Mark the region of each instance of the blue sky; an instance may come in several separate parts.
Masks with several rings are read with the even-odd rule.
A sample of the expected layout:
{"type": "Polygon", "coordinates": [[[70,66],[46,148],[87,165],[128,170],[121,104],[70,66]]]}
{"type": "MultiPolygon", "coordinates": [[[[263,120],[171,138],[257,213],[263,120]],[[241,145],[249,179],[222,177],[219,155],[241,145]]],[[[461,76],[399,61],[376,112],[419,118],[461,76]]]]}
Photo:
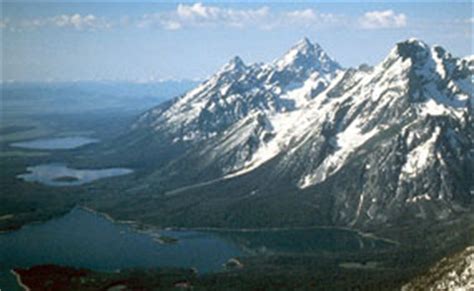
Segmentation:
{"type": "Polygon", "coordinates": [[[296,42],[305,36],[318,43],[335,59],[345,67],[356,66],[362,63],[375,64],[383,59],[396,42],[415,36],[429,43],[442,45],[456,56],[464,56],[473,53],[473,8],[471,2],[451,1],[447,2],[409,1],[390,2],[384,1],[361,2],[357,1],[301,1],[294,3],[275,1],[242,1],[166,2],[84,1],[40,1],[30,2],[21,0],[13,2],[2,2],[2,18],[0,24],[2,43],[2,80],[38,81],[111,80],[146,81],[165,79],[202,79],[210,75],[235,55],[241,56],[246,63],[268,62],[280,56],[296,42]]]}

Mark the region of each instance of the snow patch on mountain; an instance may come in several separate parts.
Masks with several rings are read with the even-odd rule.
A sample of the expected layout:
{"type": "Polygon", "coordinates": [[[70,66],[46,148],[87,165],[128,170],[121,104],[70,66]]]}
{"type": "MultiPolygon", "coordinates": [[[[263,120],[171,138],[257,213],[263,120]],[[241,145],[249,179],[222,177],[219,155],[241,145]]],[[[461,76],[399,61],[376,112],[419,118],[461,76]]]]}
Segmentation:
{"type": "Polygon", "coordinates": [[[440,134],[441,130],[438,126],[430,138],[413,149],[407,154],[406,158],[406,162],[403,166],[401,170],[401,179],[413,178],[422,173],[427,167],[435,158],[436,142],[440,134]]]}
{"type": "Polygon", "coordinates": [[[467,291],[474,290],[474,246],[469,246],[460,252],[449,256],[442,259],[428,270],[427,272],[414,278],[408,283],[401,287],[401,291],[428,290],[448,290],[467,291]]]}
{"type": "MultiPolygon", "coordinates": [[[[383,61],[373,68],[350,69],[344,70],[318,46],[305,39],[292,48],[281,58],[270,64],[256,64],[248,66],[238,57],[234,58],[207,81],[178,99],[167,108],[157,108],[145,115],[154,129],[173,137],[173,142],[187,142],[189,146],[200,145],[199,149],[193,154],[203,172],[209,167],[226,179],[250,173],[276,157],[282,157],[277,162],[280,167],[278,171],[288,171],[296,185],[302,189],[322,183],[345,167],[355,156],[365,154],[364,146],[371,147],[373,143],[393,144],[394,139],[404,136],[407,148],[397,153],[397,162],[387,172],[395,172],[393,179],[398,181],[388,189],[401,197],[399,201],[410,203],[425,200],[425,190],[419,190],[415,193],[406,194],[405,186],[438,161],[445,168],[450,167],[437,152],[436,144],[446,130],[437,124],[446,118],[456,124],[466,124],[467,103],[472,102],[472,74],[467,71],[467,60],[456,59],[440,47],[430,47],[421,41],[413,39],[397,44],[383,61]],[[433,117],[437,118],[429,134],[424,127],[433,117]]],[[[347,222],[357,223],[367,213],[367,217],[380,217],[376,203],[371,203],[369,214],[366,204],[373,200],[374,196],[363,191],[359,195],[359,203],[347,222]]],[[[364,167],[369,172],[374,172],[368,162],[364,167]]]]}
{"type": "Polygon", "coordinates": [[[414,203],[425,200],[426,201],[430,201],[431,199],[431,198],[428,194],[424,194],[422,195],[414,196],[414,197],[406,199],[406,203],[414,203]]]}
{"type": "MultiPolygon", "coordinates": [[[[316,93],[316,97],[311,97],[300,109],[286,112],[275,112],[268,115],[268,119],[273,128],[274,137],[259,148],[254,154],[251,159],[246,162],[241,169],[228,175],[228,177],[235,177],[252,171],[279,154],[298,150],[299,146],[304,143],[306,137],[311,137],[310,132],[319,124],[330,115],[334,113],[338,105],[336,100],[328,100],[327,93],[332,87],[338,83],[330,83],[333,85],[328,87],[321,93],[316,93]]],[[[305,94],[310,94],[310,84],[307,87],[298,89],[305,94]]],[[[343,76],[342,72],[335,77],[335,80],[341,80],[343,76]]]]}
{"type": "Polygon", "coordinates": [[[320,75],[319,73],[315,72],[303,83],[298,86],[287,86],[291,88],[285,91],[282,96],[282,98],[286,98],[290,100],[294,100],[296,108],[301,108],[307,104],[311,97],[317,95],[323,91],[329,84],[332,78],[326,75],[320,75]]]}

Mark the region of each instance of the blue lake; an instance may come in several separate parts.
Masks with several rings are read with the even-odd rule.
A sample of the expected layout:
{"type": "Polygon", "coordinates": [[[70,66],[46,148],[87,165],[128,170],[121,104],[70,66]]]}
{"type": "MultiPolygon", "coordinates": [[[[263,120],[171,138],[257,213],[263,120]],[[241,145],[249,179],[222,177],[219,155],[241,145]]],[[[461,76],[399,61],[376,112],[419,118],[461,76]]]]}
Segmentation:
{"type": "Polygon", "coordinates": [[[94,169],[73,169],[61,164],[46,164],[44,165],[32,166],[27,168],[28,173],[18,175],[17,177],[28,182],[38,182],[50,186],[76,186],[91,182],[100,179],[129,174],[133,172],[133,170],[125,168],[94,169]]]}
{"type": "Polygon", "coordinates": [[[14,147],[27,149],[50,150],[59,150],[72,149],[80,147],[89,144],[98,142],[98,140],[91,138],[76,136],[70,137],[46,138],[37,139],[28,141],[18,142],[12,143],[11,146],[14,147]]]}
{"type": "Polygon", "coordinates": [[[279,230],[234,231],[155,230],[139,231],[128,224],[114,223],[103,216],[81,208],[75,208],[64,216],[53,219],[46,222],[27,225],[16,231],[0,234],[0,290],[19,290],[14,277],[10,272],[11,268],[26,267],[42,264],[54,264],[106,271],[138,267],[148,268],[159,267],[175,267],[196,268],[199,273],[215,272],[223,269],[223,265],[231,258],[250,255],[268,255],[280,253],[297,255],[318,252],[344,252],[353,253],[361,250],[386,248],[392,245],[384,240],[362,236],[354,231],[328,228],[315,228],[279,230]],[[176,242],[166,244],[159,241],[160,236],[175,238],[176,242]]]}
{"type": "Polygon", "coordinates": [[[80,208],[76,208],[66,215],[43,223],[27,225],[17,231],[0,234],[0,289],[5,290],[17,290],[15,277],[10,274],[9,270],[16,267],[27,267],[40,264],[55,264],[88,268],[96,270],[112,271],[119,269],[137,267],[183,267],[196,268],[199,273],[218,271],[223,269],[223,264],[231,258],[242,255],[241,251],[235,244],[212,233],[192,231],[161,231],[153,233],[138,232],[129,225],[117,223],[113,223],[102,216],[80,208]],[[167,244],[159,243],[155,237],[159,234],[179,239],[176,243],[167,244]]]}

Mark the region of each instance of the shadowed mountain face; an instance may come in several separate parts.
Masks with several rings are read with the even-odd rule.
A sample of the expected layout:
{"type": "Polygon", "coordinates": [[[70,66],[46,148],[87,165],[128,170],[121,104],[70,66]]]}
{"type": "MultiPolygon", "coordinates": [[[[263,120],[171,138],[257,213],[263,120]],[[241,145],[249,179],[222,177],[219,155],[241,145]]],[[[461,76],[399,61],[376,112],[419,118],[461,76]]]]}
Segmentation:
{"type": "Polygon", "coordinates": [[[474,289],[474,246],[470,246],[460,252],[444,258],[434,265],[425,273],[414,278],[400,289],[403,291],[420,290],[470,290],[474,289]]]}
{"type": "Polygon", "coordinates": [[[140,149],[153,169],[143,181],[157,186],[156,195],[164,200],[157,206],[171,225],[175,222],[176,209],[181,209],[179,217],[191,217],[184,224],[207,225],[249,225],[324,224],[365,227],[429,219],[443,220],[471,208],[474,195],[474,151],[472,58],[456,58],[440,47],[430,47],[419,40],[411,39],[397,44],[381,63],[372,68],[365,66],[358,69],[344,69],[327,55],[321,47],[304,39],[271,64],[247,65],[237,56],[209,79],[182,96],[146,112],[134,123],[131,130],[123,140],[124,149],[140,149]]]}

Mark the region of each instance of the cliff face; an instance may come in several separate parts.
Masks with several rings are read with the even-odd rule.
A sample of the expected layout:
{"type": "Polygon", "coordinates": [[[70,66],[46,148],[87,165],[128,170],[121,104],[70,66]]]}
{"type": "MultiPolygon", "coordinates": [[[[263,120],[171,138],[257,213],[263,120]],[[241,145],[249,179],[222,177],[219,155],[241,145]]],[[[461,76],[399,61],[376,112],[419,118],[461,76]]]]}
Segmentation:
{"type": "Polygon", "coordinates": [[[421,221],[445,221],[470,210],[474,197],[474,151],[474,129],[472,119],[472,73],[469,61],[455,57],[439,46],[431,47],[419,40],[411,39],[397,44],[381,63],[372,68],[343,69],[318,46],[303,39],[275,63],[247,65],[237,56],[214,75],[197,87],[180,97],[150,110],[141,115],[120,143],[124,145],[123,156],[145,156],[138,164],[147,164],[154,171],[144,183],[156,188],[154,198],[164,201],[149,211],[164,213],[169,225],[190,217],[193,226],[221,225],[239,227],[329,224],[369,229],[421,221]],[[266,212],[265,221],[257,213],[266,212]],[[178,215],[174,206],[183,210],[178,215]]]}
{"type": "Polygon", "coordinates": [[[460,290],[467,291],[474,290],[474,246],[470,246],[461,252],[449,257],[444,258],[434,266],[426,273],[414,279],[409,283],[402,287],[402,291],[421,290],[460,290]]]}

